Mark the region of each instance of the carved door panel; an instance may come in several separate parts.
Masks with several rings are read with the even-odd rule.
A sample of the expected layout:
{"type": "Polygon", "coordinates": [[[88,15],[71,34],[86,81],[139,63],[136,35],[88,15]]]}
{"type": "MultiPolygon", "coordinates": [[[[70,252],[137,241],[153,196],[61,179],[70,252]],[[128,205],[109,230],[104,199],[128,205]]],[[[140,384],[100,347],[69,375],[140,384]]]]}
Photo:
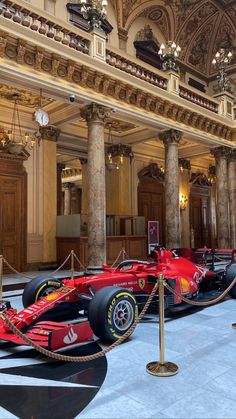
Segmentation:
{"type": "Polygon", "coordinates": [[[21,224],[22,211],[21,198],[21,182],[19,179],[15,178],[12,179],[0,177],[0,232],[1,252],[10,264],[16,269],[20,269],[21,263],[20,253],[21,247],[21,233],[22,229],[21,224]]]}
{"type": "Polygon", "coordinates": [[[209,203],[208,190],[201,193],[201,191],[193,190],[190,196],[190,224],[193,231],[194,243],[194,247],[197,248],[206,246],[210,248],[210,237],[209,230],[210,232],[209,211],[209,203]]]}

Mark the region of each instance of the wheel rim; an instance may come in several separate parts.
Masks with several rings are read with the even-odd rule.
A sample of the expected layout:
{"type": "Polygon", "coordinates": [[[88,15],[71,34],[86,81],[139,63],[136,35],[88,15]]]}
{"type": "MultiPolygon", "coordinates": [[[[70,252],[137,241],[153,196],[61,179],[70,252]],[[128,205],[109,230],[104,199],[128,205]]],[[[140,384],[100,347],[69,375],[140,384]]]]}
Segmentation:
{"type": "Polygon", "coordinates": [[[133,322],[133,314],[134,312],[132,304],[128,301],[123,300],[119,302],[118,303],[115,308],[113,314],[113,323],[116,328],[120,331],[124,331],[128,329],[131,325],[133,322]]]}

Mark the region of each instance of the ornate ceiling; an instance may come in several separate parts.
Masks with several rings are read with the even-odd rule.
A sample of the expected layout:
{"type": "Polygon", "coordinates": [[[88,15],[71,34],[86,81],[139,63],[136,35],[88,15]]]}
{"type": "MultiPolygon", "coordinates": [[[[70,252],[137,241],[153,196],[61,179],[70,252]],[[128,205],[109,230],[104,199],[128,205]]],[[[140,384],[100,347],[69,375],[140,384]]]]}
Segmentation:
{"type": "Polygon", "coordinates": [[[122,16],[117,20],[122,22],[122,26],[128,31],[134,21],[139,17],[146,17],[156,24],[166,40],[174,40],[182,47],[182,54],[180,58],[186,65],[205,76],[210,77],[214,75],[215,71],[211,63],[214,56],[218,49],[222,47],[233,52],[233,58],[229,68],[233,70],[236,64],[236,0],[159,0],[155,1],[151,0],[146,1],[142,0],[116,0],[116,9],[118,14],[121,8],[118,3],[122,4],[122,16]]]}

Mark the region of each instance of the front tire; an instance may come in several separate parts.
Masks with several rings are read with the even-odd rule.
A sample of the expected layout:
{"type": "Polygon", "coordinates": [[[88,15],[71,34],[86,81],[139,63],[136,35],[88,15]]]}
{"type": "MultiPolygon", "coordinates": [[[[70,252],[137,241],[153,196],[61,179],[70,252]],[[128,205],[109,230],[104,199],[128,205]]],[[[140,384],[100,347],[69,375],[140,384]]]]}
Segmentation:
{"type": "MultiPolygon", "coordinates": [[[[226,288],[230,285],[236,276],[236,265],[234,262],[226,267],[226,271],[225,278],[226,288]]],[[[231,289],[229,292],[229,294],[231,297],[236,299],[236,283],[231,289]]]]}
{"type": "Polygon", "coordinates": [[[59,279],[53,278],[48,277],[50,276],[43,276],[41,275],[28,282],[24,289],[22,299],[23,304],[24,308],[25,308],[39,300],[39,299],[44,297],[53,292],[57,289],[61,287],[61,283],[59,279]]]}
{"type": "Polygon", "coordinates": [[[101,289],[95,295],[89,305],[88,318],[92,329],[96,336],[98,336],[102,341],[113,342],[117,340],[126,333],[127,330],[131,327],[135,320],[138,313],[138,310],[136,300],[132,293],[125,289],[113,286],[109,286],[101,289]]]}

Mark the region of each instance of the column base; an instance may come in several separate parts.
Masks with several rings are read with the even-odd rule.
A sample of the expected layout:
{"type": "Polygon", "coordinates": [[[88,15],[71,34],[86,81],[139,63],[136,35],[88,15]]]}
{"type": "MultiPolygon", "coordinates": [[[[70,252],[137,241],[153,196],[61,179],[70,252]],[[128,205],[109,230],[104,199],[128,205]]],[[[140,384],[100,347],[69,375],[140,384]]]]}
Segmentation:
{"type": "Polygon", "coordinates": [[[171,362],[166,362],[163,364],[159,363],[161,362],[154,361],[147,364],[146,369],[149,374],[157,376],[171,376],[177,374],[179,369],[177,365],[171,362]]]}

